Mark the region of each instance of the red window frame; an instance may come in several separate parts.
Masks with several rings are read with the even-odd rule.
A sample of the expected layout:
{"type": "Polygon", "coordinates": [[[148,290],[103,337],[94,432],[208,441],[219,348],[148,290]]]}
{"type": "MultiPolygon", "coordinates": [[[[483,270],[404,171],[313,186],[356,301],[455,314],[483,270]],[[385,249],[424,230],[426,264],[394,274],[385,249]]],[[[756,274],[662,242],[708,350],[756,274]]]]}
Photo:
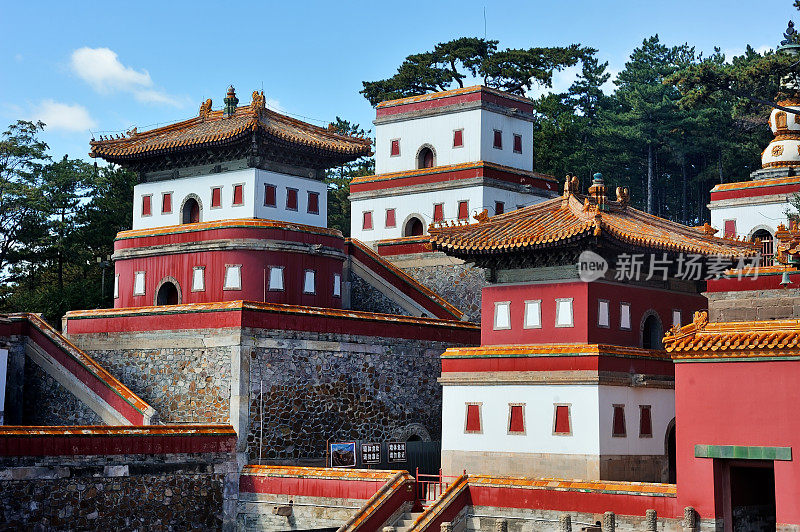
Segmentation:
{"type": "Polygon", "coordinates": [[[469,204],[468,200],[462,200],[458,202],[458,220],[469,220],[469,204]]]}
{"type": "Polygon", "coordinates": [[[736,219],[730,220],[724,220],[724,238],[735,238],[737,233],[736,232],[736,219]]]}
{"type": "Polygon", "coordinates": [[[570,405],[560,405],[556,404],[554,411],[554,417],[553,434],[558,435],[571,435],[572,433],[571,426],[570,405]]]}
{"type": "Polygon", "coordinates": [[[454,130],[453,145],[454,148],[463,146],[463,129],[457,129],[459,130],[454,130]]]}
{"type": "Polygon", "coordinates": [[[236,206],[243,205],[243,185],[239,184],[234,185],[233,196],[233,205],[236,206]]]}
{"type": "Polygon", "coordinates": [[[508,433],[525,433],[524,414],[524,405],[520,404],[509,404],[509,416],[508,433]]]}
{"type": "Polygon", "coordinates": [[[172,193],[162,193],[162,206],[161,213],[163,214],[172,213],[172,193]]]}
{"type": "Polygon", "coordinates": [[[265,184],[265,194],[264,205],[271,207],[276,207],[276,186],[269,184],[265,184]]]}
{"type": "Polygon", "coordinates": [[[396,211],[394,208],[386,209],[385,227],[389,228],[392,227],[396,227],[396,211]]]}
{"type": "Polygon", "coordinates": [[[502,131],[500,130],[494,130],[493,145],[494,148],[498,149],[502,149],[502,131]]]}
{"type": "Polygon", "coordinates": [[[309,191],[308,193],[307,212],[313,214],[319,214],[319,199],[320,193],[316,192],[309,191]]]}
{"type": "Polygon", "coordinates": [[[613,437],[626,437],[626,429],[624,409],[624,405],[620,405],[616,404],[618,405],[613,405],[613,411],[612,434],[613,437]]]}
{"type": "Polygon", "coordinates": [[[148,216],[152,215],[152,195],[143,195],[142,198],[142,216],[148,216]]]}
{"type": "Polygon", "coordinates": [[[298,189],[291,188],[287,188],[286,210],[291,210],[298,211],[298,189]]]}
{"type": "Polygon", "coordinates": [[[213,187],[211,197],[211,208],[221,207],[221,187],[213,187]]]}
{"type": "Polygon", "coordinates": [[[653,437],[652,424],[652,418],[651,405],[640,405],[640,416],[639,433],[639,437],[653,437]]]}
{"type": "Polygon", "coordinates": [[[516,153],[522,153],[522,135],[518,134],[514,134],[513,137],[513,151],[516,153]]]}
{"type": "Polygon", "coordinates": [[[499,201],[495,201],[495,215],[503,214],[504,212],[504,202],[499,201]]]}
{"type": "Polygon", "coordinates": [[[481,407],[481,403],[466,403],[465,433],[482,433],[481,407]]]}
{"type": "Polygon", "coordinates": [[[444,217],[443,208],[443,203],[438,203],[440,204],[434,204],[433,219],[434,222],[438,222],[443,221],[444,217]]]}
{"type": "Polygon", "coordinates": [[[373,230],[373,224],[372,211],[364,211],[362,221],[362,230],[373,230]]]}
{"type": "Polygon", "coordinates": [[[395,140],[391,140],[390,147],[390,156],[399,156],[400,152],[399,139],[393,139],[395,140]]]}

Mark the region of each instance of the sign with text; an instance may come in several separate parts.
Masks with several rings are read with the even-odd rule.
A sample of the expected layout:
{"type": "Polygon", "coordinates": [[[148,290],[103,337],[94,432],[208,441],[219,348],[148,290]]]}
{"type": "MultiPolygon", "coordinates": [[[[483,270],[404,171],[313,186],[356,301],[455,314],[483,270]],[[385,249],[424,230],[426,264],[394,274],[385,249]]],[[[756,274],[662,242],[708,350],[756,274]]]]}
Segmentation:
{"type": "Polygon", "coordinates": [[[362,464],[379,464],[381,461],[381,443],[361,443],[361,460],[362,464]]]}
{"type": "Polygon", "coordinates": [[[405,442],[387,442],[388,454],[388,462],[392,463],[395,462],[407,462],[406,446],[405,442]]]}
{"type": "Polygon", "coordinates": [[[330,443],[331,465],[333,467],[356,467],[356,442],[347,442],[345,443],[330,443]]]}

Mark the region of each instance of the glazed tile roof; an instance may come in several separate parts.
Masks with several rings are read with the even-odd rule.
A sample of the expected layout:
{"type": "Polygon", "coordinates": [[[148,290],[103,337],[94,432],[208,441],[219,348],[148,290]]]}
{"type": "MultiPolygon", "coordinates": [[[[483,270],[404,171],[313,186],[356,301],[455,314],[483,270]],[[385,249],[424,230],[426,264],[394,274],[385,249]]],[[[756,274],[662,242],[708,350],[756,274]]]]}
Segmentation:
{"type": "Polygon", "coordinates": [[[428,229],[432,246],[447,253],[460,256],[505,253],[557,247],[592,236],[615,240],[636,248],[655,251],[709,255],[721,255],[730,257],[756,254],[756,244],[709,235],[708,231],[687,226],[651,215],[628,206],[627,190],[617,189],[617,201],[607,200],[602,182],[587,195],[577,194],[577,181],[573,180],[562,197],[549,200],[500,215],[488,217],[485,212],[476,216],[478,223],[459,225],[432,225],[428,229]]]}
{"type": "Polygon", "coordinates": [[[766,179],[760,179],[749,181],[725,183],[723,184],[717,184],[711,191],[712,193],[716,192],[767,187],[787,185],[800,184],[800,176],[788,176],[790,177],[785,177],[766,179]]]}
{"type": "Polygon", "coordinates": [[[466,87],[433,93],[417,95],[393,100],[389,100],[381,102],[377,105],[377,109],[434,100],[478,92],[484,92],[489,93],[509,99],[518,101],[522,103],[531,104],[532,102],[530,99],[504,91],[480,85],[466,87]]]}
{"type": "Polygon", "coordinates": [[[120,138],[109,138],[92,141],[90,155],[112,161],[128,160],[177,151],[230,144],[242,139],[253,131],[259,130],[274,138],[303,147],[355,158],[371,154],[371,140],[339,135],[328,129],[312,125],[265,108],[263,94],[254,93],[252,104],[237,108],[232,116],[226,117],[223,110],[211,110],[211,100],[201,106],[200,115],[194,118],[143,132],[137,132],[135,128],[120,138]]]}
{"type": "Polygon", "coordinates": [[[556,183],[556,179],[549,175],[536,172],[528,171],[487,161],[471,162],[439,166],[387,173],[363,176],[353,178],[350,184],[357,184],[381,181],[393,180],[423,175],[452,172],[463,170],[489,168],[528,177],[556,183]]]}
{"type": "Polygon", "coordinates": [[[696,312],[692,323],[679,328],[675,327],[668,331],[663,341],[666,351],[671,353],[674,360],[749,358],[759,359],[770,358],[800,357],[800,319],[775,320],[747,322],[729,322],[709,323],[707,312],[696,312]]]}

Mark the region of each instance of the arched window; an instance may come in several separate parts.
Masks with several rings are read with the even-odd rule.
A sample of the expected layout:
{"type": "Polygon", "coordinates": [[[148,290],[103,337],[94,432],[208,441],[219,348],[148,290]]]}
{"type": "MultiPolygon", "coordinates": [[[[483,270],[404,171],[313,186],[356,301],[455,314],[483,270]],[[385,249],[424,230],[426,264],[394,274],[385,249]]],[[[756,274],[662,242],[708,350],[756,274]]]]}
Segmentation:
{"type": "Polygon", "coordinates": [[[418,164],[417,168],[432,168],[435,164],[434,158],[435,159],[433,151],[428,147],[424,147],[419,151],[418,158],[418,164]]]}
{"type": "Polygon", "coordinates": [[[644,321],[642,328],[642,347],[646,349],[663,349],[662,339],[663,333],[661,322],[657,315],[651,313],[644,321]]]}
{"type": "Polygon", "coordinates": [[[199,204],[196,199],[192,198],[188,198],[185,202],[183,207],[182,214],[182,223],[198,223],[200,220],[200,208],[199,204]]]}
{"type": "Polygon", "coordinates": [[[156,300],[156,305],[174,305],[179,304],[179,299],[180,299],[178,290],[175,284],[169,281],[164,281],[161,285],[157,293],[156,300]]]}
{"type": "Polygon", "coordinates": [[[772,265],[773,261],[773,245],[774,241],[773,236],[770,232],[765,229],[759,229],[752,234],[751,241],[760,244],[761,262],[761,266],[765,266],[772,265]]]}
{"type": "Polygon", "coordinates": [[[420,236],[424,234],[424,226],[422,222],[418,217],[412,217],[406,222],[403,233],[403,236],[420,236]]]}

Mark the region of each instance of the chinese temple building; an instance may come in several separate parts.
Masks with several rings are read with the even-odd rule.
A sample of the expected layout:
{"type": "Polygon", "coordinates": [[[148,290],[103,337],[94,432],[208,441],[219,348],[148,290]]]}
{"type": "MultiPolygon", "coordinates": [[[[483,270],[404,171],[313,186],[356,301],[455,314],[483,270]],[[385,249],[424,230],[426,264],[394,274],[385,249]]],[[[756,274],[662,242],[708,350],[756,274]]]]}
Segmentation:
{"type": "Polygon", "coordinates": [[[552,177],[533,172],[533,105],[530,99],[482,86],[464,88],[382,102],[377,107],[375,157],[375,175],[355,178],[351,184],[351,233],[353,237],[372,244],[381,255],[401,255],[423,251],[424,235],[429,224],[445,221],[468,220],[471,215],[486,209],[494,215],[542,201],[556,194],[556,182],[552,177]]]}
{"type": "Polygon", "coordinates": [[[674,482],[674,367],[661,342],[663,331],[684,322],[697,311],[706,309],[702,280],[681,278],[680,266],[683,254],[693,254],[707,264],[715,257],[737,257],[756,253],[753,244],[713,236],[707,228],[691,228],[646,214],[629,206],[627,190],[618,188],[616,200],[607,198],[603,179],[598,173],[586,196],[577,190],[577,179],[566,181],[563,196],[497,216],[479,215],[477,223],[433,226],[429,229],[433,248],[486,269],[491,284],[483,289],[481,348],[449,348],[442,357],[443,413],[442,464],[447,471],[497,475],[674,482]],[[604,265],[593,278],[586,278],[578,267],[589,250],[604,265]],[[643,261],[642,275],[625,275],[625,258],[638,257],[643,261]],[[647,266],[661,263],[661,271],[647,271],[647,266]]]}

